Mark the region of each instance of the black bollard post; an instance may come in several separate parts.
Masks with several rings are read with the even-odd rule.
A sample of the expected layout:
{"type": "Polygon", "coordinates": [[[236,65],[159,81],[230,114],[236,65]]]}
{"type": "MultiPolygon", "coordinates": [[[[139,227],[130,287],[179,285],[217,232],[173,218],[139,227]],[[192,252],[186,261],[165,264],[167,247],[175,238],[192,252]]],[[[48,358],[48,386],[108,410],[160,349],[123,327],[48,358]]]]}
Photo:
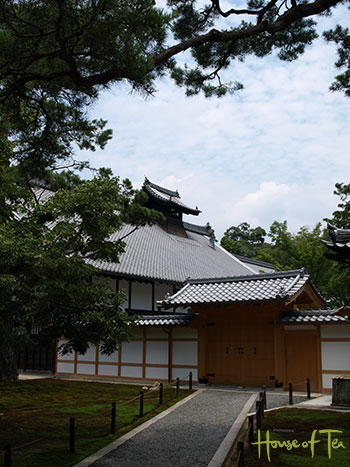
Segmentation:
{"type": "Polygon", "coordinates": [[[192,372],[189,372],[189,390],[192,390],[193,376],[192,372]]]}
{"type": "Polygon", "coordinates": [[[70,453],[75,453],[75,419],[76,418],[72,417],[70,419],[70,453]]]}
{"type": "Polygon", "coordinates": [[[179,398],[179,393],[180,385],[179,387],[180,381],[178,376],[176,379],[176,398],[179,398]]]}
{"type": "Polygon", "coordinates": [[[111,418],[111,434],[115,434],[116,420],[116,403],[114,402],[112,403],[111,418]]]}
{"type": "Polygon", "coordinates": [[[238,460],[237,467],[244,467],[244,444],[241,440],[239,443],[238,441],[237,448],[238,460]]]}
{"type": "Polygon", "coordinates": [[[4,448],[4,467],[11,467],[11,446],[9,445],[5,445],[4,448]]]}
{"type": "Polygon", "coordinates": [[[249,415],[248,418],[248,440],[250,451],[252,448],[252,444],[254,441],[254,415],[249,415]]]}
{"type": "Polygon", "coordinates": [[[140,393],[140,400],[139,417],[141,418],[143,417],[144,407],[144,394],[142,390],[140,393]]]}
{"type": "Polygon", "coordinates": [[[289,384],[289,404],[292,405],[293,405],[293,389],[292,384],[291,382],[287,383],[289,384]]]}
{"type": "Polygon", "coordinates": [[[260,392],[259,394],[260,404],[261,417],[263,420],[264,416],[264,396],[263,392],[260,392]]]}
{"type": "Polygon", "coordinates": [[[262,422],[261,411],[261,401],[259,400],[257,401],[256,402],[256,424],[257,430],[261,429],[262,422]]]}
{"type": "Polygon", "coordinates": [[[266,386],[263,386],[263,401],[264,409],[268,408],[267,407],[266,391],[266,386]]]}
{"type": "Polygon", "coordinates": [[[311,391],[310,378],[307,378],[306,382],[307,388],[307,398],[310,399],[311,399],[311,391]]]}
{"type": "Polygon", "coordinates": [[[163,403],[163,383],[160,383],[159,390],[159,405],[162,405],[163,403]]]}

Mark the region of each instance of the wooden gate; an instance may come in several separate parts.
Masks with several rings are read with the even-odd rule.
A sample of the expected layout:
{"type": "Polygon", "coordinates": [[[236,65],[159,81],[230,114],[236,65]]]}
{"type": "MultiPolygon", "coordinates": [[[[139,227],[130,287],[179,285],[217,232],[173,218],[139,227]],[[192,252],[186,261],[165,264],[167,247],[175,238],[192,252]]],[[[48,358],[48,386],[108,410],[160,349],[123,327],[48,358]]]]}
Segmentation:
{"type": "Polygon", "coordinates": [[[285,331],[286,375],[287,383],[292,381],[294,390],[299,391],[297,390],[305,391],[305,384],[306,378],[310,378],[311,384],[311,389],[315,391],[319,390],[318,373],[319,375],[318,367],[317,342],[317,331],[308,331],[285,331]]]}
{"type": "Polygon", "coordinates": [[[215,321],[207,321],[206,351],[207,373],[209,382],[213,384],[228,384],[249,386],[273,384],[274,364],[274,349],[273,326],[265,313],[252,313],[236,312],[215,317],[215,321]]]}

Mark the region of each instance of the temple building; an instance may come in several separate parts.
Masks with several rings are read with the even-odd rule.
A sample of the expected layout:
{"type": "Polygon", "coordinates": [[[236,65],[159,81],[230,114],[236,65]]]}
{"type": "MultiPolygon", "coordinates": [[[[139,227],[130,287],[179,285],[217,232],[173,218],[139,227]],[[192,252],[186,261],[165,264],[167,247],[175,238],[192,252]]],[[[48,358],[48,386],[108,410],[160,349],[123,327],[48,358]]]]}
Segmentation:
{"type": "Polygon", "coordinates": [[[124,305],[126,311],[138,317],[134,332],[136,338],[131,342],[121,344],[116,352],[109,356],[101,354],[98,348],[91,346],[85,355],[74,353],[66,355],[57,354],[55,369],[56,375],[108,378],[123,380],[172,381],[178,377],[184,381],[192,371],[194,381],[213,384],[284,386],[290,381],[301,385],[310,377],[313,390],[330,389],[332,375],[341,374],[350,369],[350,323],[347,315],[334,311],[300,312],[302,308],[323,308],[325,303],[304,270],[275,272],[271,264],[232,255],[217,244],[214,231],[210,225],[198,225],[184,221],[183,214],[197,216],[201,210],[183,203],[178,192],[167,189],[145,179],[143,187],[149,198],[148,206],[162,212],[166,218],[162,224],[142,226],[135,230],[134,226],[126,225],[114,235],[115,240],[125,236],[126,248],[118,264],[94,260],[93,265],[104,275],[109,277],[112,289],[116,291],[124,289],[127,299],[124,305]],[[347,348],[347,355],[339,356],[347,348]]]}

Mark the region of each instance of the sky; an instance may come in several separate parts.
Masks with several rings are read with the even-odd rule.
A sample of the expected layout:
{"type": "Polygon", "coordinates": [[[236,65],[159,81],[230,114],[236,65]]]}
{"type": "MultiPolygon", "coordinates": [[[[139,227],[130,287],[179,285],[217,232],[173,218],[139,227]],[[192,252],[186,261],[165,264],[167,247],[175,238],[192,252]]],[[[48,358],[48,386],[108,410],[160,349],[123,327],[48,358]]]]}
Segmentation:
{"type": "MultiPolygon", "coordinates": [[[[244,83],[244,90],[223,98],[206,98],[201,95],[187,98],[183,89],[177,87],[167,78],[156,82],[157,91],[152,99],[131,93],[127,85],[118,85],[103,93],[91,112],[91,117],[108,119],[108,127],[113,130],[113,138],[106,147],[93,153],[80,152],[77,157],[90,160],[93,167],[109,167],[122,178],[129,178],[137,189],[141,187],[145,177],[155,183],[178,191],[186,204],[199,208],[202,212],[198,217],[186,216],[186,221],[202,225],[210,222],[219,240],[229,226],[247,222],[253,227],[260,226],[268,230],[273,221],[287,220],[290,231],[296,233],[301,226],[313,226],[332,214],[339,200],[333,193],[335,182],[350,183],[350,100],[341,93],[330,92],[329,88],[337,71],[334,65],[337,58],[335,47],[320,38],[296,61],[290,63],[282,62],[272,55],[261,59],[251,57],[244,63],[236,63],[225,74],[225,79],[244,83]]],[[[347,24],[350,12],[343,6],[337,8],[332,18],[321,18],[321,27],[330,28],[337,22],[347,24]]]]}

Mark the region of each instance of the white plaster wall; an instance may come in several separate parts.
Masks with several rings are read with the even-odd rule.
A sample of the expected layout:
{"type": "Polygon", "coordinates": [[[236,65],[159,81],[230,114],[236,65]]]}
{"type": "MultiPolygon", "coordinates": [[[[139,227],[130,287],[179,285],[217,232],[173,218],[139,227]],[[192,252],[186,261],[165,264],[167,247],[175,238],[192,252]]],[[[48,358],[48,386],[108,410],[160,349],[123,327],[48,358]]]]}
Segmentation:
{"type": "Polygon", "coordinates": [[[322,362],[322,370],[350,370],[350,342],[321,342],[322,362]]]}
{"type": "Polygon", "coordinates": [[[161,329],[163,328],[151,327],[146,329],[146,337],[149,338],[157,338],[168,339],[168,334],[161,329]]]}
{"type": "Polygon", "coordinates": [[[321,325],[321,339],[324,338],[350,338],[350,325],[321,325]]]}
{"type": "Polygon", "coordinates": [[[122,366],[121,369],[121,376],[126,377],[133,377],[142,378],[142,367],[132,366],[122,366]]]}
{"type": "Polygon", "coordinates": [[[120,280],[119,283],[119,290],[124,290],[126,300],[125,303],[120,306],[124,309],[129,307],[128,299],[129,293],[129,282],[125,280],[120,280]]]}
{"type": "Polygon", "coordinates": [[[174,341],[173,344],[173,359],[172,363],[176,365],[198,365],[197,350],[197,342],[178,342],[174,341]]]}
{"type": "Polygon", "coordinates": [[[94,364],[78,363],[77,366],[77,374],[82,374],[95,375],[95,366],[94,364]]]}
{"type": "Polygon", "coordinates": [[[96,361],[96,347],[94,346],[89,346],[89,347],[86,353],[84,354],[77,354],[77,357],[78,361],[96,361]]]}
{"type": "Polygon", "coordinates": [[[74,372],[74,363],[62,363],[58,362],[57,365],[57,373],[66,373],[73,374],[74,372]]]}
{"type": "Polygon", "coordinates": [[[99,349],[99,354],[98,358],[99,362],[108,362],[117,363],[118,361],[118,351],[116,351],[109,355],[104,354],[103,355],[99,349]]]}
{"type": "Polygon", "coordinates": [[[323,374],[322,377],[322,384],[323,388],[328,389],[332,389],[332,379],[336,377],[343,376],[345,375],[343,374],[338,374],[340,375],[334,374],[323,374]]]}
{"type": "Polygon", "coordinates": [[[139,341],[132,341],[134,342],[124,343],[122,345],[122,362],[127,363],[142,363],[143,342],[139,341]]]}
{"type": "Polygon", "coordinates": [[[118,376],[118,366],[114,365],[99,365],[98,368],[98,375],[105,376],[118,376]]]}
{"type": "MultiPolygon", "coordinates": [[[[60,351],[58,351],[58,359],[65,360],[74,360],[75,354],[74,352],[70,352],[66,354],[64,354],[60,351]]],[[[62,339],[60,339],[58,343],[58,347],[66,342],[66,340],[62,339]]]]}
{"type": "Polygon", "coordinates": [[[179,368],[173,368],[172,371],[172,378],[175,379],[179,376],[180,380],[185,380],[180,384],[184,384],[188,383],[189,379],[189,372],[192,372],[192,375],[193,381],[198,381],[198,374],[197,369],[179,368]]]}
{"type": "Polygon", "coordinates": [[[152,286],[150,283],[136,282],[132,282],[131,289],[132,294],[131,295],[131,308],[133,309],[148,310],[152,311],[152,286]]]}
{"type": "Polygon", "coordinates": [[[168,342],[162,341],[164,342],[148,341],[146,344],[146,363],[159,364],[168,364],[168,342]]]}
{"type": "Polygon", "coordinates": [[[160,379],[167,380],[168,378],[168,370],[167,368],[151,367],[146,367],[146,378],[156,379],[160,379]]]}
{"type": "Polygon", "coordinates": [[[186,327],[174,327],[173,330],[173,338],[197,338],[197,330],[196,328],[186,327]]]}

